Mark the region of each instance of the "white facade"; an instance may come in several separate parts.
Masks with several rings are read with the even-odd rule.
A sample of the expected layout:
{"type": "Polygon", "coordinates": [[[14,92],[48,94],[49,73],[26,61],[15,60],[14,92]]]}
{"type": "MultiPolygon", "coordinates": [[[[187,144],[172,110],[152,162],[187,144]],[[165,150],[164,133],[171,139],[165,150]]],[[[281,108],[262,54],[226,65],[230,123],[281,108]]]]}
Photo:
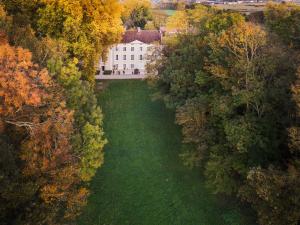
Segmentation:
{"type": "Polygon", "coordinates": [[[111,47],[107,56],[107,61],[100,60],[99,65],[100,71],[99,69],[100,74],[121,75],[144,74],[146,73],[146,67],[148,57],[152,52],[154,45],[141,42],[141,41],[136,40],[129,43],[120,43],[111,47]]]}

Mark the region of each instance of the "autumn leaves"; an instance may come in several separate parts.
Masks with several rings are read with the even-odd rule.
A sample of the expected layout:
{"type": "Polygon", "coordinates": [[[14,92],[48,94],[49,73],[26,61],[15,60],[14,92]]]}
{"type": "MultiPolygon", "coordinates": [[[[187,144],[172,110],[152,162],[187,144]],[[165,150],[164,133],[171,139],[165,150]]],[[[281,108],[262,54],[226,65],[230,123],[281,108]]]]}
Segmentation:
{"type": "Polygon", "coordinates": [[[102,125],[103,116],[94,93],[94,77],[95,65],[100,56],[109,45],[119,40],[122,31],[120,15],[120,4],[114,0],[102,2],[98,1],[48,1],[40,0],[34,1],[18,0],[16,1],[3,1],[3,8],[0,4],[0,142],[0,147],[3,157],[0,161],[0,220],[12,224],[65,224],[72,220],[78,215],[85,204],[89,191],[87,187],[89,182],[103,162],[103,148],[107,141],[104,136],[102,125]]]}

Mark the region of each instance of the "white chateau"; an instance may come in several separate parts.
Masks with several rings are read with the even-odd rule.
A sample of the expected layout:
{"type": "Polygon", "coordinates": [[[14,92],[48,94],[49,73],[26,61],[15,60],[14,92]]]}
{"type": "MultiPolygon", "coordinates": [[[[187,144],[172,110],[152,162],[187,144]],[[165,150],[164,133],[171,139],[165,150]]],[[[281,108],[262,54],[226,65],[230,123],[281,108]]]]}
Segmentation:
{"type": "Polygon", "coordinates": [[[106,61],[100,60],[99,65],[98,75],[102,76],[109,75],[145,75],[146,71],[145,68],[147,61],[148,56],[153,52],[154,46],[161,43],[161,32],[156,30],[144,30],[139,29],[135,30],[129,30],[124,33],[121,43],[115,45],[110,48],[106,61]]]}

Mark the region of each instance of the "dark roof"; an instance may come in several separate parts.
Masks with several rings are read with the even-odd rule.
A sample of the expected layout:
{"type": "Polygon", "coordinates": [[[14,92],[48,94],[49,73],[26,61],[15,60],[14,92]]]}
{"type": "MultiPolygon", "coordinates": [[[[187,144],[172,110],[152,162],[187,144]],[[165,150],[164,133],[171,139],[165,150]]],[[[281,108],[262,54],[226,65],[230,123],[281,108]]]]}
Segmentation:
{"type": "Polygon", "coordinates": [[[148,44],[157,41],[161,41],[161,35],[159,31],[155,30],[129,30],[131,31],[126,31],[123,36],[122,43],[129,43],[136,40],[140,41],[148,44]]]}

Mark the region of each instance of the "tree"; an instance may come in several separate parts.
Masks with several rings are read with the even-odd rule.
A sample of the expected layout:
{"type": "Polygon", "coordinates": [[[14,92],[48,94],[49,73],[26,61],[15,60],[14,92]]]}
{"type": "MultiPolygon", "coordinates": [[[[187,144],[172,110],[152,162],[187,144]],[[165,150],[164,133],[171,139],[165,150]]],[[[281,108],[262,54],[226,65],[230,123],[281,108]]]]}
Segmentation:
{"type": "Polygon", "coordinates": [[[199,5],[198,5],[193,9],[189,9],[177,11],[171,16],[167,19],[166,26],[167,30],[176,30],[180,32],[190,32],[197,33],[200,26],[202,26],[201,23],[204,23],[207,18],[208,20],[210,14],[214,11],[205,6],[199,5]]]}
{"type": "Polygon", "coordinates": [[[258,216],[260,224],[273,225],[289,224],[294,225],[298,225],[300,216],[299,211],[300,207],[299,200],[299,162],[291,163],[287,171],[280,169],[268,168],[270,169],[255,168],[250,171],[247,178],[247,185],[241,192],[245,199],[251,203],[258,213],[258,216]]]}
{"type": "Polygon", "coordinates": [[[27,50],[12,47],[5,43],[1,43],[0,58],[0,97],[1,101],[0,112],[0,118],[2,141],[1,149],[7,157],[8,162],[1,161],[2,168],[9,162],[13,162],[4,173],[4,179],[0,182],[8,182],[5,189],[1,189],[1,208],[7,203],[4,219],[12,223],[33,224],[54,224],[69,218],[73,218],[78,214],[78,210],[83,206],[88,192],[85,188],[80,186],[79,163],[75,153],[70,142],[73,131],[73,112],[67,109],[65,100],[61,94],[60,87],[53,82],[46,69],[41,69],[31,61],[31,53],[27,50]],[[15,171],[16,177],[12,178],[7,177],[12,173],[11,167],[17,167],[15,171]],[[62,219],[57,215],[63,215],[62,219]]]}
{"type": "Polygon", "coordinates": [[[284,130],[288,123],[280,118],[287,116],[291,102],[288,92],[293,79],[292,73],[288,73],[282,76],[281,71],[293,71],[293,65],[288,69],[281,65],[288,56],[281,48],[272,44],[267,39],[266,33],[259,27],[250,23],[241,22],[228,29],[215,39],[211,39],[210,44],[211,52],[206,70],[220,86],[215,91],[211,105],[213,106],[211,114],[216,118],[214,125],[210,125],[219,138],[211,146],[211,156],[207,162],[206,173],[208,185],[215,190],[231,194],[237,194],[251,167],[265,166],[275,161],[280,161],[285,154],[285,150],[282,146],[287,135],[284,130]],[[276,106],[280,101],[281,109],[276,106]],[[279,51],[282,57],[278,57],[279,51]],[[272,81],[268,80],[271,75],[272,81]]]}
{"type": "Polygon", "coordinates": [[[173,15],[168,18],[167,21],[166,26],[167,30],[177,30],[183,32],[187,32],[188,28],[188,20],[187,16],[186,11],[176,11],[173,15]]]}
{"type": "Polygon", "coordinates": [[[15,22],[22,26],[29,25],[33,28],[36,33],[40,37],[48,36],[54,39],[61,39],[66,42],[67,49],[69,54],[79,59],[79,67],[84,71],[83,75],[83,79],[87,80],[93,83],[94,79],[96,63],[104,50],[119,40],[123,31],[121,20],[121,6],[117,0],[112,0],[101,2],[97,0],[88,1],[82,0],[62,0],[58,1],[54,0],[40,0],[30,1],[18,0],[16,1],[4,1],[4,4],[8,11],[9,15],[13,15],[15,22]]]}
{"type": "MultiPolygon", "coordinates": [[[[157,91],[156,95],[164,100],[166,105],[176,109],[176,123],[182,126],[183,142],[183,152],[181,156],[187,166],[199,166],[206,177],[206,185],[215,193],[236,196],[252,204],[253,208],[257,211],[260,224],[296,224],[299,219],[298,186],[299,163],[288,150],[292,147],[286,143],[292,137],[294,143],[298,143],[298,131],[291,127],[295,100],[291,98],[291,86],[295,79],[295,64],[291,59],[296,58],[291,51],[283,46],[274,35],[268,35],[267,31],[257,25],[247,22],[240,14],[214,10],[208,11],[202,17],[200,11],[187,11],[188,24],[189,34],[182,33],[176,37],[176,41],[162,49],[162,55],[157,62],[157,68],[151,81],[157,91]],[[196,15],[194,21],[191,15],[196,15]]],[[[151,65],[152,71],[155,66],[151,65]]]]}
{"type": "Polygon", "coordinates": [[[299,40],[300,32],[300,7],[296,5],[292,4],[268,4],[267,8],[265,12],[265,18],[266,24],[270,31],[276,33],[283,41],[285,43],[294,47],[298,49],[300,48],[300,38],[299,40]]]}
{"type": "Polygon", "coordinates": [[[98,60],[100,55],[104,56],[108,47],[119,39],[123,30],[121,26],[121,8],[119,2],[115,0],[111,0],[103,2],[95,1],[87,2],[83,0],[71,1],[38,0],[34,1],[19,0],[9,1],[3,1],[7,14],[0,6],[0,40],[5,40],[7,36],[11,44],[30,49],[32,54],[24,50],[28,57],[23,60],[27,66],[15,71],[17,75],[1,80],[0,91],[11,98],[5,105],[6,109],[13,102],[23,102],[25,111],[12,109],[11,112],[18,112],[16,118],[11,115],[5,123],[0,120],[0,145],[4,152],[10,151],[4,156],[13,166],[2,174],[5,180],[0,180],[1,185],[0,198],[4,202],[0,206],[4,213],[0,216],[14,224],[62,224],[73,219],[79,214],[88,194],[86,186],[103,162],[103,148],[106,142],[102,126],[103,116],[94,93],[94,78],[95,64],[98,60]],[[13,88],[17,90],[8,89],[2,92],[1,85],[11,83],[17,86],[9,85],[4,88],[13,88]],[[49,85],[42,83],[35,83],[40,81],[40,74],[43,79],[49,79],[49,85]],[[12,169],[15,173],[14,180],[10,178],[12,169]],[[32,75],[31,80],[26,78],[27,72],[32,75]],[[40,70],[38,64],[49,69],[40,70]],[[18,199],[11,198],[14,195],[23,197],[18,199]],[[18,170],[14,168],[14,164],[18,166],[18,170]]]}
{"type": "Polygon", "coordinates": [[[123,3],[123,8],[122,18],[123,22],[127,28],[131,28],[138,27],[144,29],[148,21],[152,19],[151,6],[151,2],[148,0],[125,0],[123,3]]]}
{"type": "Polygon", "coordinates": [[[151,21],[155,27],[156,29],[160,29],[160,28],[165,26],[166,24],[166,23],[168,16],[165,12],[158,10],[153,10],[152,15],[152,21],[151,21]]]}
{"type": "MultiPolygon", "coordinates": [[[[94,73],[89,74],[86,69],[93,71],[95,70],[95,63],[101,53],[104,57],[107,46],[119,38],[121,29],[120,24],[120,4],[116,1],[107,1],[104,5],[97,2],[89,4],[84,1],[43,1],[29,12],[37,12],[38,17],[29,20],[24,29],[19,28],[20,24],[15,24],[11,32],[13,34],[11,38],[17,44],[30,48],[33,52],[34,60],[40,64],[47,66],[51,74],[64,89],[68,108],[74,111],[74,131],[72,140],[74,148],[81,162],[80,168],[81,174],[81,179],[85,181],[90,181],[96,171],[103,163],[103,148],[106,142],[102,126],[103,115],[94,94],[94,73]],[[91,60],[92,64],[87,67],[84,66],[82,60],[91,60]],[[72,7],[73,3],[80,12],[75,15],[72,7]],[[77,52],[72,46],[82,47],[84,51],[77,52]],[[80,55],[90,50],[91,55],[80,55]],[[70,23],[79,22],[76,26],[70,23]],[[82,26],[85,27],[82,29],[76,29],[82,26]],[[23,36],[28,37],[28,40],[23,38],[23,36]],[[15,30],[22,30],[16,33],[15,30]],[[91,34],[90,30],[94,30],[91,34]],[[42,37],[36,35],[42,35],[42,37]]],[[[18,15],[12,14],[14,18],[18,15]]],[[[17,10],[10,10],[13,13],[17,10]]],[[[17,5],[11,4],[17,8],[17,5]]]]}
{"type": "Polygon", "coordinates": [[[243,199],[251,203],[258,213],[258,217],[261,224],[279,225],[282,224],[291,224],[295,225],[299,223],[300,217],[300,206],[299,201],[300,197],[299,182],[300,171],[299,162],[300,138],[299,134],[300,130],[298,122],[299,120],[300,93],[299,84],[299,71],[298,74],[298,79],[292,86],[293,99],[296,104],[296,111],[294,111],[292,126],[288,128],[288,144],[289,158],[283,164],[277,165],[271,165],[267,168],[262,168],[260,167],[251,169],[247,177],[247,184],[239,191],[243,199]]]}
{"type": "Polygon", "coordinates": [[[153,22],[154,21],[148,21],[144,28],[146,30],[155,30],[156,28],[153,22]]]}
{"type": "Polygon", "coordinates": [[[75,119],[74,127],[75,129],[74,136],[72,140],[74,148],[81,162],[80,169],[80,176],[83,181],[90,181],[95,174],[97,169],[102,165],[104,156],[103,155],[103,149],[107,141],[104,137],[104,134],[102,126],[103,116],[101,109],[97,105],[97,100],[93,92],[93,88],[88,82],[80,80],[81,76],[81,73],[76,66],[78,62],[77,60],[70,61],[67,65],[63,65],[61,58],[53,58],[49,62],[48,67],[50,72],[57,77],[58,82],[65,88],[67,97],[67,107],[75,111],[74,115],[75,119]]]}

